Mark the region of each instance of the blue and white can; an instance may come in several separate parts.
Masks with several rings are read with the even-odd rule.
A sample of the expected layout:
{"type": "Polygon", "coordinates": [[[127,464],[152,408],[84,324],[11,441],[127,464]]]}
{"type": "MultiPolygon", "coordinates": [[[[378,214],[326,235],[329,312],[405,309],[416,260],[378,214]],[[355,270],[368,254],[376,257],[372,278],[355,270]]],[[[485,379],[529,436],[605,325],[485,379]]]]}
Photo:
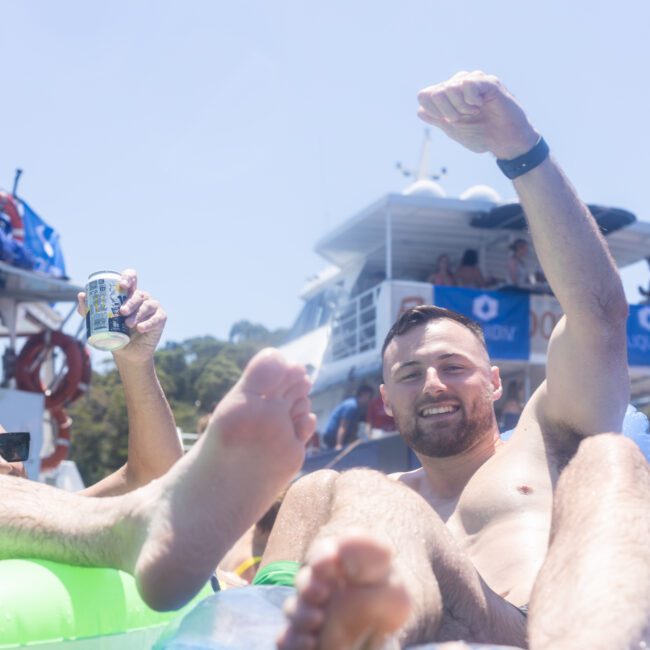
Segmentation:
{"type": "Polygon", "coordinates": [[[104,270],[93,273],[89,276],[86,288],[86,299],[88,310],[86,316],[87,343],[99,350],[112,351],[119,350],[127,345],[130,339],[128,327],[125,322],[125,317],[119,314],[120,308],[128,298],[128,294],[119,284],[121,274],[116,272],[104,270]]]}

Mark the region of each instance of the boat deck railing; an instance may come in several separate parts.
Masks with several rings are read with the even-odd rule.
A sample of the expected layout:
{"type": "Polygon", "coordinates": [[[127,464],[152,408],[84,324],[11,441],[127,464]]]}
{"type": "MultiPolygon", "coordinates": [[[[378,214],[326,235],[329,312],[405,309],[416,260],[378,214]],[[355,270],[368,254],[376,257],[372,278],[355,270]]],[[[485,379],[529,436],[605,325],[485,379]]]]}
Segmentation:
{"type": "Polygon", "coordinates": [[[380,291],[382,285],[378,285],[360,294],[346,302],[336,313],[332,323],[330,351],[331,360],[337,360],[349,357],[375,348],[377,340],[377,303],[380,291]]]}

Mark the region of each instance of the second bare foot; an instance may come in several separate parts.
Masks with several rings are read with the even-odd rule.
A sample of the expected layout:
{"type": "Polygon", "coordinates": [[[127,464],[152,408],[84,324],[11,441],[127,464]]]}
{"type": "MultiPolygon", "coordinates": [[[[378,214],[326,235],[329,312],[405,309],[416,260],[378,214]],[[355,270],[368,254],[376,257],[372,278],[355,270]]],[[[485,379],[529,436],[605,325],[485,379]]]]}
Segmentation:
{"type": "Polygon", "coordinates": [[[301,569],[296,581],[298,595],[286,605],[289,624],[278,641],[278,649],[283,650],[372,650],[383,648],[389,638],[397,633],[407,620],[410,610],[410,599],[405,586],[396,574],[392,562],[392,552],[386,545],[364,534],[352,534],[337,540],[320,540],[309,555],[307,565],[301,569]]]}

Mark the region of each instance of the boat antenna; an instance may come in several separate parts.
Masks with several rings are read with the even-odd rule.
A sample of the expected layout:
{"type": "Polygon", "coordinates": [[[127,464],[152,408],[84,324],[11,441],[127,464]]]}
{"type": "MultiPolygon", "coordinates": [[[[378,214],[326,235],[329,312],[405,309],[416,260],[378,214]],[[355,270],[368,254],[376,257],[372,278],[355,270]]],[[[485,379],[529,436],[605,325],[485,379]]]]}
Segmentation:
{"type": "Polygon", "coordinates": [[[401,162],[396,162],[396,168],[406,177],[413,177],[415,181],[426,180],[424,179],[438,181],[443,176],[447,174],[447,167],[441,167],[439,173],[432,175],[429,171],[430,147],[431,140],[430,131],[427,127],[424,131],[424,137],[417,171],[406,169],[401,162]]]}
{"type": "Polygon", "coordinates": [[[15,172],[15,174],[12,192],[12,195],[15,199],[17,196],[17,190],[19,181],[22,174],[23,170],[19,168],[17,168],[15,172]]]}

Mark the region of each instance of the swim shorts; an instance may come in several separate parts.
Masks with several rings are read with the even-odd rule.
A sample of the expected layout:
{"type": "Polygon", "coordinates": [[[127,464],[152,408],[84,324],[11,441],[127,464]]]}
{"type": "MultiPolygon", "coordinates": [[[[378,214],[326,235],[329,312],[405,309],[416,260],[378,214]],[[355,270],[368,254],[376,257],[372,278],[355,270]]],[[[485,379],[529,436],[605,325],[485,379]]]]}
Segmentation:
{"type": "Polygon", "coordinates": [[[301,566],[300,562],[290,561],[277,561],[269,564],[261,568],[254,577],[252,585],[266,585],[287,586],[294,587],[295,578],[301,566]]]}

